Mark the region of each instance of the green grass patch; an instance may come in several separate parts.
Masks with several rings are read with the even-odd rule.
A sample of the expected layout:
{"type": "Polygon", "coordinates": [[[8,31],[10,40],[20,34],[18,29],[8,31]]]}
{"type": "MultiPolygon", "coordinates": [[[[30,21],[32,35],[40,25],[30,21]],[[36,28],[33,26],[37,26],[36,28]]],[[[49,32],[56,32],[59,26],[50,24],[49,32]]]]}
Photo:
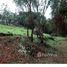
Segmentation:
{"type": "MultiPolygon", "coordinates": [[[[0,24],[0,33],[11,34],[9,33],[16,35],[22,35],[26,36],[27,35],[26,31],[28,31],[23,27],[17,27],[12,25],[8,26],[9,25],[4,25],[0,24]]],[[[30,32],[31,32],[31,31],[30,30],[30,32]]]]}
{"type": "MultiPolygon", "coordinates": [[[[18,35],[25,36],[27,35],[27,29],[23,27],[18,27],[11,25],[7,26],[9,25],[4,25],[0,24],[0,33],[12,34],[15,35],[20,36],[18,35]]],[[[44,41],[45,39],[47,43],[53,46],[54,45],[56,45],[56,43],[59,43],[57,42],[62,41],[66,39],[67,38],[62,37],[58,37],[52,36],[48,34],[44,34],[44,39],[45,37],[44,41]],[[51,40],[51,37],[55,38],[53,39],[55,40],[51,40]]],[[[39,41],[36,35],[34,35],[34,39],[35,41],[39,41]]],[[[29,30],[29,34],[31,35],[31,30],[29,30]]]]}

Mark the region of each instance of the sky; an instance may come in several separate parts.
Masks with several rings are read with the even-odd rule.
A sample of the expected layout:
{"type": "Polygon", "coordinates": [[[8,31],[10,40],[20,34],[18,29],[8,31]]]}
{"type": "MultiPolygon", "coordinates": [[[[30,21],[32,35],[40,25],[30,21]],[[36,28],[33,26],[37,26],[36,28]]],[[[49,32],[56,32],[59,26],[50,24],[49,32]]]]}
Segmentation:
{"type": "MultiPolygon", "coordinates": [[[[4,5],[7,5],[8,8],[6,8],[12,12],[14,12],[14,13],[18,11],[16,5],[13,1],[14,0],[0,0],[0,11],[4,9],[4,5]]],[[[51,10],[50,6],[49,6],[45,14],[45,15],[47,19],[50,18],[51,18],[50,12],[51,14],[51,10]]]]}

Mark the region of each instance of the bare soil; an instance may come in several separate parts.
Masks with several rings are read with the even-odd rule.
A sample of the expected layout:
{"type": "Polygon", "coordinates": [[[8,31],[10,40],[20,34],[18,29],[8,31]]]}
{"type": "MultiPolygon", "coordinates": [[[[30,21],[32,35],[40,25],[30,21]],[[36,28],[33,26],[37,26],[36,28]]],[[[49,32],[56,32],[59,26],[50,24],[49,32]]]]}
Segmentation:
{"type": "MultiPolygon", "coordinates": [[[[44,54],[40,53],[43,55],[39,56],[35,56],[37,57],[35,58],[29,55],[22,53],[18,52],[19,48],[20,49],[19,45],[20,41],[20,37],[14,36],[16,37],[12,36],[2,36],[4,37],[0,37],[0,64],[9,64],[7,63],[13,64],[18,63],[23,64],[36,63],[44,64],[47,63],[67,63],[67,42],[65,41],[64,43],[60,43],[62,44],[57,46],[58,53],[62,53],[60,54],[56,54],[58,55],[54,54],[44,54]]],[[[40,55],[40,54],[39,53],[39,55],[40,55]]]]}

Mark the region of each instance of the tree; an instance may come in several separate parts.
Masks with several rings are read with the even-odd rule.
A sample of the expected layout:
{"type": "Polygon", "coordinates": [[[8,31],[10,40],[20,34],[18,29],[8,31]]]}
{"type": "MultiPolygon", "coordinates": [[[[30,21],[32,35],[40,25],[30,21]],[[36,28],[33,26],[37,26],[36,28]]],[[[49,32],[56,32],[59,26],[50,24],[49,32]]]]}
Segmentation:
{"type": "MultiPolygon", "coordinates": [[[[29,22],[27,23],[32,25],[32,30],[31,37],[31,41],[33,41],[33,29],[34,25],[33,21],[33,17],[31,12],[32,12],[31,8],[33,8],[31,7],[36,5],[33,5],[37,3],[36,0],[14,0],[20,7],[24,6],[28,8],[29,15],[28,20],[27,22],[29,22]]],[[[28,27],[27,30],[27,36],[29,36],[28,31],[28,27]]]]}
{"type": "Polygon", "coordinates": [[[44,40],[43,36],[44,30],[45,32],[45,27],[46,19],[44,15],[45,15],[47,9],[50,4],[50,1],[46,0],[37,0],[37,2],[36,9],[38,14],[40,11],[41,15],[40,16],[38,15],[36,22],[39,22],[35,24],[38,24],[36,25],[36,29],[35,29],[37,33],[37,37],[39,34],[39,37],[41,41],[42,44],[43,42],[43,38],[44,40]],[[41,7],[43,8],[40,8],[41,7]]]}
{"type": "MultiPolygon", "coordinates": [[[[41,26],[39,28],[43,27],[39,24],[43,24],[44,18],[43,18],[47,9],[49,5],[49,1],[45,0],[39,0],[41,1],[37,0],[13,0],[15,1],[17,5],[19,5],[20,8],[24,10],[23,8],[25,7],[26,9],[27,7],[26,12],[28,12],[29,15],[28,16],[27,21],[29,25],[30,25],[32,30],[31,37],[31,41],[33,41],[33,33],[35,25],[34,27],[35,19],[35,17],[33,13],[33,12],[37,12],[38,13],[36,14],[41,13],[40,19],[37,15],[37,17],[41,20],[39,21],[35,20],[38,21],[35,23],[39,22],[41,23],[37,24],[41,26]],[[42,8],[39,7],[43,6],[42,7],[42,8]],[[41,19],[41,17],[42,17],[42,18],[41,19]]],[[[29,36],[28,29],[30,28],[27,28],[27,36],[29,36]]]]}
{"type": "Polygon", "coordinates": [[[67,6],[66,8],[67,4],[67,1],[65,0],[51,0],[51,5],[52,11],[52,15],[54,19],[56,27],[56,32],[58,36],[58,34],[65,35],[66,31],[66,28],[64,20],[67,14],[67,6]]]}

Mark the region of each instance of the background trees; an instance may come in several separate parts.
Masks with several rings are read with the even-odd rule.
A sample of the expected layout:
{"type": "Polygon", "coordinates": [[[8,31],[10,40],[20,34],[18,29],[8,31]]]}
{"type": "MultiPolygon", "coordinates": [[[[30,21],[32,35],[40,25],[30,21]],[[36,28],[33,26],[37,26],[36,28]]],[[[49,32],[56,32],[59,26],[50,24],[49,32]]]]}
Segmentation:
{"type": "Polygon", "coordinates": [[[54,19],[55,25],[56,29],[55,27],[56,31],[55,29],[57,35],[60,34],[58,35],[62,34],[60,35],[65,35],[67,31],[66,28],[66,24],[65,20],[67,13],[67,6],[66,8],[67,4],[67,1],[65,0],[51,0],[51,4],[52,12],[52,16],[54,19]]]}

